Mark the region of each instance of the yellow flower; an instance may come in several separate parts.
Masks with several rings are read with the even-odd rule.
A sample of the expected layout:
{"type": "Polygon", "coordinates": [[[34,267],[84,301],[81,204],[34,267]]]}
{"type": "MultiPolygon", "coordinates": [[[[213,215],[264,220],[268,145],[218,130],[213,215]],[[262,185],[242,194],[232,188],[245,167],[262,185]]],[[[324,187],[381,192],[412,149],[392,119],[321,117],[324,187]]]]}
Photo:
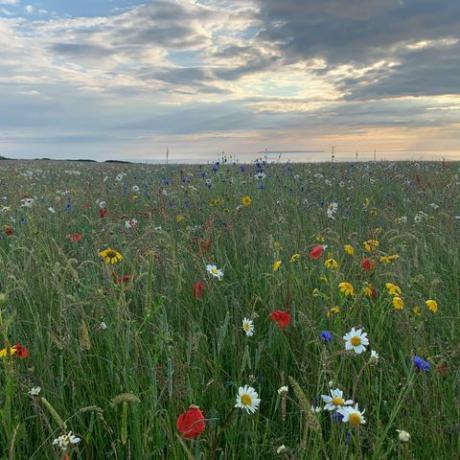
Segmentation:
{"type": "Polygon", "coordinates": [[[339,288],[340,292],[346,296],[354,296],[355,294],[354,289],[351,283],[347,282],[343,282],[339,283],[339,288]]]}
{"type": "Polygon", "coordinates": [[[396,285],[392,283],[386,283],[385,286],[388,291],[390,295],[395,296],[399,296],[402,292],[400,288],[396,285]]]}
{"type": "Polygon", "coordinates": [[[214,198],[209,201],[210,206],[214,207],[221,206],[219,205],[223,204],[223,199],[219,198],[214,198]]]}
{"type": "Polygon", "coordinates": [[[325,263],[326,268],[334,270],[338,269],[338,264],[336,260],[332,258],[328,258],[327,260],[326,258],[324,265],[325,263]]]}
{"type": "Polygon", "coordinates": [[[319,289],[318,288],[314,288],[312,292],[312,296],[315,297],[319,297],[321,294],[319,289]]]}
{"type": "Polygon", "coordinates": [[[368,297],[371,297],[373,293],[373,289],[371,284],[370,283],[366,283],[363,288],[363,294],[368,297]]]}
{"type": "Polygon", "coordinates": [[[353,256],[354,254],[354,250],[353,246],[352,246],[348,244],[344,245],[344,250],[348,255],[353,256]]]}
{"type": "Polygon", "coordinates": [[[175,217],[176,223],[178,223],[178,224],[184,221],[185,220],[185,216],[184,216],[180,214],[175,217]]]}
{"type": "Polygon", "coordinates": [[[402,310],[404,307],[404,303],[403,299],[398,296],[394,296],[392,300],[393,306],[395,310],[402,310]]]}
{"type": "Polygon", "coordinates": [[[292,263],[297,261],[300,260],[300,254],[296,253],[291,256],[290,262],[292,263]]]}
{"type": "Polygon", "coordinates": [[[425,303],[428,308],[432,313],[436,313],[438,309],[438,305],[436,301],[431,299],[427,300],[426,299],[425,303]]]}
{"type": "Polygon", "coordinates": [[[340,313],[340,311],[341,311],[339,306],[336,306],[329,308],[326,314],[326,315],[328,318],[336,314],[340,313]]]}
{"type": "Polygon", "coordinates": [[[364,242],[363,243],[364,249],[369,252],[371,252],[375,250],[379,245],[379,241],[377,240],[371,239],[364,242]]]}
{"type": "Polygon", "coordinates": [[[280,260],[278,260],[273,263],[272,268],[273,273],[279,270],[282,264],[282,261],[280,260]]]}
{"type": "Polygon", "coordinates": [[[412,309],[413,314],[417,316],[421,316],[422,313],[421,310],[419,306],[414,306],[412,309]]]}
{"type": "Polygon", "coordinates": [[[281,249],[281,243],[277,241],[276,240],[273,244],[273,247],[274,251],[279,252],[281,249]]]}
{"type": "Polygon", "coordinates": [[[379,260],[382,264],[388,264],[398,259],[399,257],[399,255],[395,254],[396,255],[391,255],[381,256],[379,260]]]}
{"type": "Polygon", "coordinates": [[[251,206],[252,202],[252,200],[250,196],[243,196],[241,199],[241,204],[245,207],[247,207],[251,206]]]}
{"type": "Polygon", "coordinates": [[[319,234],[315,235],[316,242],[317,241],[321,243],[324,243],[325,241],[325,237],[319,234]]]}
{"type": "Polygon", "coordinates": [[[104,250],[99,252],[99,254],[103,259],[106,264],[112,264],[112,265],[116,264],[123,259],[123,258],[122,254],[117,251],[110,248],[108,248],[104,250]]]}
{"type": "Polygon", "coordinates": [[[322,275],[319,277],[320,281],[327,283],[328,281],[327,277],[323,275],[322,275]]]}

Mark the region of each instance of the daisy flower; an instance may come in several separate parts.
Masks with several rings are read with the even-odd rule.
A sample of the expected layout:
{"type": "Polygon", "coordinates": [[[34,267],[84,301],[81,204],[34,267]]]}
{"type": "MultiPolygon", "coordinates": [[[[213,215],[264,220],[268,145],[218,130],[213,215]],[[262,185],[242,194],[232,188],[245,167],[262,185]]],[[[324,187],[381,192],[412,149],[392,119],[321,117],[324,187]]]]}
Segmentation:
{"type": "Polygon", "coordinates": [[[322,395],[321,398],[326,404],[324,408],[325,410],[332,411],[337,410],[345,406],[353,404],[353,400],[345,400],[343,396],[343,391],[337,388],[330,391],[330,395],[322,395]]]}
{"type": "Polygon", "coordinates": [[[109,247],[109,248],[99,252],[100,257],[102,257],[105,263],[108,264],[112,264],[112,265],[116,264],[123,259],[123,255],[117,251],[109,247]]]}
{"type": "Polygon", "coordinates": [[[244,387],[240,387],[237,394],[235,407],[244,410],[249,414],[252,414],[256,412],[259,406],[261,401],[258,397],[258,394],[255,389],[245,384],[244,387]]]}
{"type": "Polygon", "coordinates": [[[247,334],[245,335],[249,337],[253,336],[255,328],[254,326],[254,322],[251,320],[247,318],[244,318],[242,322],[242,327],[243,331],[247,334]]]}
{"type": "Polygon", "coordinates": [[[369,341],[367,337],[367,333],[360,329],[356,329],[353,327],[348,333],[343,336],[343,338],[345,341],[345,350],[353,350],[356,354],[360,354],[366,350],[366,346],[369,345],[369,341]]]}
{"type": "Polygon", "coordinates": [[[208,264],[206,267],[207,272],[212,276],[218,279],[218,280],[222,280],[224,273],[221,269],[218,269],[216,265],[212,264],[208,264]]]}
{"type": "Polygon", "coordinates": [[[357,403],[354,407],[344,406],[336,411],[341,414],[343,418],[341,419],[345,423],[349,423],[353,427],[358,427],[362,424],[366,423],[364,416],[365,410],[360,411],[357,403]]]}
{"type": "Polygon", "coordinates": [[[68,449],[69,445],[74,445],[78,444],[81,440],[80,438],[72,434],[72,431],[69,431],[69,433],[62,435],[57,438],[54,439],[53,444],[54,445],[58,446],[61,450],[65,452],[68,449]]]}

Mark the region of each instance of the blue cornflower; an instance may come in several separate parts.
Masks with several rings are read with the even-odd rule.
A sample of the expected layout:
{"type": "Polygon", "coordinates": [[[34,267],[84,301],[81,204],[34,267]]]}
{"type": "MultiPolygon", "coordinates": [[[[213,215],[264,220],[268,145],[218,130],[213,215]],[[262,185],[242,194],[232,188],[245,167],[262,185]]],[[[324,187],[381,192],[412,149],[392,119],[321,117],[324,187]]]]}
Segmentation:
{"type": "Polygon", "coordinates": [[[420,357],[416,355],[415,355],[413,359],[414,366],[420,371],[426,372],[430,371],[431,367],[429,363],[420,357]]]}
{"type": "Polygon", "coordinates": [[[330,342],[333,338],[333,336],[331,332],[327,330],[323,330],[320,335],[321,339],[325,342],[330,342]]]}

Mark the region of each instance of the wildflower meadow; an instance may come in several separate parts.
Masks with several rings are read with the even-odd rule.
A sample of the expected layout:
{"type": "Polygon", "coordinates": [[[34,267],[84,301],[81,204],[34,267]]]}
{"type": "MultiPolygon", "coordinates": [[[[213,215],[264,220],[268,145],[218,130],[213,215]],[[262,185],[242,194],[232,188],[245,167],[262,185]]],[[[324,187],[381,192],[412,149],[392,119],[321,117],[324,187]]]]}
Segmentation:
{"type": "Polygon", "coordinates": [[[0,459],[330,459],[407,459],[454,460],[460,451],[459,373],[460,353],[460,163],[400,162],[296,164],[257,161],[251,164],[163,165],[37,161],[1,161],[0,166],[0,367],[0,459]]]}

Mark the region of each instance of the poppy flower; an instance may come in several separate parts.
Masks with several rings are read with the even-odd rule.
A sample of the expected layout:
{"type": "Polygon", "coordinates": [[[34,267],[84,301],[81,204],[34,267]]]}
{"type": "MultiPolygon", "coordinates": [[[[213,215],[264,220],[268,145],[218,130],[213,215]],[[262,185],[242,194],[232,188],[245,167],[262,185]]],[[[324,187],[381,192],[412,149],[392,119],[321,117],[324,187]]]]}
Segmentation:
{"type": "Polygon", "coordinates": [[[311,250],[309,254],[310,258],[316,260],[320,259],[324,252],[325,248],[325,246],[323,245],[315,245],[311,250]]]}
{"type": "Polygon", "coordinates": [[[270,315],[270,319],[277,324],[277,325],[280,329],[284,329],[285,328],[289,325],[291,320],[291,316],[289,313],[282,310],[274,310],[270,315]]]}
{"type": "Polygon", "coordinates": [[[107,214],[108,212],[106,208],[100,208],[99,211],[99,216],[100,218],[104,218],[107,214]]]}
{"type": "Polygon", "coordinates": [[[192,439],[197,437],[204,431],[206,426],[204,417],[202,412],[197,405],[191,405],[187,411],[179,415],[176,424],[178,430],[184,438],[192,439]]]}
{"type": "Polygon", "coordinates": [[[23,359],[27,358],[29,355],[28,349],[20,344],[19,342],[11,348],[14,350],[14,356],[18,358],[23,359]]]}
{"type": "Polygon", "coordinates": [[[361,267],[365,272],[370,271],[374,269],[375,267],[375,262],[372,261],[368,258],[364,258],[361,262],[361,267]]]}
{"type": "Polygon", "coordinates": [[[4,231],[7,236],[12,236],[14,232],[12,227],[8,225],[6,226],[5,227],[4,231]]]}
{"type": "Polygon", "coordinates": [[[114,272],[112,272],[112,275],[116,284],[122,284],[128,282],[133,278],[132,275],[127,275],[119,276],[114,272]]]}
{"type": "Polygon", "coordinates": [[[76,232],[69,235],[68,234],[68,238],[71,242],[78,243],[82,240],[82,235],[83,234],[76,232]]]}
{"type": "Polygon", "coordinates": [[[196,282],[192,285],[192,289],[193,297],[196,299],[202,299],[204,295],[205,289],[205,284],[202,280],[196,282]]]}

